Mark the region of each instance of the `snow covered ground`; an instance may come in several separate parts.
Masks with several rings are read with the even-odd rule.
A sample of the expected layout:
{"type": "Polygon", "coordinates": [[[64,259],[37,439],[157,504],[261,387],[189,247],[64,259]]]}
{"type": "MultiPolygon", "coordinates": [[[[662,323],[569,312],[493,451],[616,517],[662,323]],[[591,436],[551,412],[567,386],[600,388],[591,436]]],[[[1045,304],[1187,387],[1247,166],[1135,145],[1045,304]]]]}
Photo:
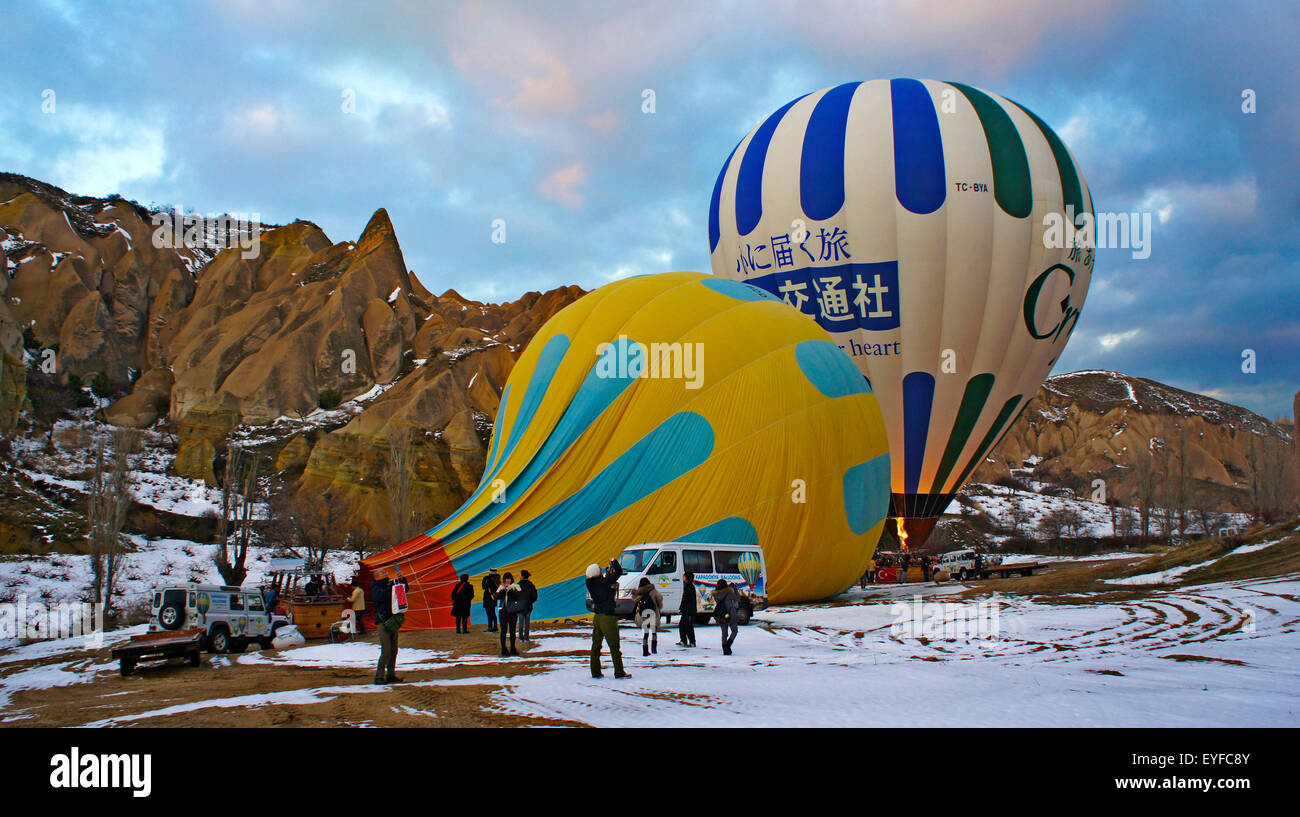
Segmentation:
{"type": "MultiPolygon", "coordinates": [[[[1021,525],[1021,531],[1031,535],[1036,533],[1038,524],[1047,514],[1059,509],[1071,509],[1078,513],[1082,523],[1076,535],[1083,537],[1106,537],[1115,535],[1112,525],[1111,506],[1070,496],[1055,496],[1022,490],[1009,497],[1006,488],[989,484],[971,483],[962,492],[986,515],[1003,527],[1011,528],[1011,511],[1012,507],[1028,511],[1028,517],[1021,525]]],[[[1251,523],[1248,514],[1216,514],[1220,528],[1245,529],[1251,523]]],[[[1128,515],[1132,530],[1141,526],[1135,509],[1121,506],[1115,513],[1128,515]]],[[[1199,522],[1188,520],[1188,533],[1201,534],[1199,522]]],[[[1052,487],[1047,484],[1030,480],[1034,491],[1052,487]]],[[[948,510],[955,513],[959,508],[955,502],[948,510]]],[[[1007,537],[991,537],[996,541],[1004,541],[1007,537]]],[[[1153,517],[1162,511],[1152,510],[1153,517]]]]}
{"type": "MultiPolygon", "coordinates": [[[[894,622],[912,608],[905,588],[887,588],[883,599],[869,589],[860,603],[828,608],[786,608],[759,613],[760,626],[743,627],[731,657],[721,655],[716,627],[699,628],[698,649],[673,647],[673,633],[661,636],[659,656],[644,658],[625,630],[624,649],[633,678],[620,682],[607,678],[590,680],[584,655],[552,658],[553,669],[539,675],[512,677],[492,700],[502,712],[571,719],[598,726],[1300,726],[1300,582],[1293,578],[1216,584],[1154,595],[1147,600],[1114,604],[1051,604],[1025,598],[998,599],[1001,636],[996,640],[928,640],[890,636],[894,622]]],[[[583,632],[539,638],[541,650],[581,650],[590,642],[583,632]]],[[[931,592],[923,601],[943,601],[931,592]]]]}
{"type": "MultiPolygon", "coordinates": [[[[675,647],[675,626],[660,634],[659,655],[641,657],[639,631],[625,625],[621,643],[631,679],[614,680],[605,654],[605,679],[590,679],[587,666],[590,629],[579,626],[540,632],[524,660],[541,672],[503,676],[504,661],[477,654],[456,659],[441,650],[403,649],[398,668],[408,672],[460,667],[457,678],[419,677],[410,686],[492,685],[489,707],[500,713],[617,726],[1300,726],[1300,576],[1226,582],[1160,591],[1135,600],[1103,603],[1082,595],[1059,599],[990,596],[977,611],[986,617],[996,608],[996,637],[920,639],[899,626],[916,613],[931,624],[939,617],[953,623],[977,607],[953,601],[962,585],[873,587],[849,592],[830,603],[773,608],[759,613],[754,625],[742,628],[732,657],[722,656],[716,626],[697,627],[698,648],[675,647]]],[[[27,645],[0,655],[0,721],[28,719],[28,712],[5,712],[11,692],[90,682],[117,669],[111,662],[97,661],[71,639],[27,645]],[[5,671],[32,658],[49,663],[5,671]]],[[[367,683],[341,684],[322,674],[322,684],[311,688],[199,700],[106,719],[96,725],[114,725],[199,709],[311,704],[342,696],[383,694],[388,689],[367,683]]],[[[377,645],[350,643],[208,659],[236,666],[291,665],[308,671],[367,668],[375,664],[377,645]]],[[[404,703],[393,710],[414,716],[438,716],[404,703]]]]}

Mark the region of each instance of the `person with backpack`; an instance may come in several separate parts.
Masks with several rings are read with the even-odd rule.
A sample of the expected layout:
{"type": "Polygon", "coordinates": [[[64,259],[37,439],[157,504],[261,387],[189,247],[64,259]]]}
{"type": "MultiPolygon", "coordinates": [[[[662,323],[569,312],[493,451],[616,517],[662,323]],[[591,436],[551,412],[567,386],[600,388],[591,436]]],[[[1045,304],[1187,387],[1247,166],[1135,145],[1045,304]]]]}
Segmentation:
{"type": "Polygon", "coordinates": [[[519,640],[531,643],[531,614],[538,599],[538,591],[535,585],[531,580],[529,571],[525,569],[520,572],[521,578],[519,585],[524,593],[526,604],[525,608],[518,615],[519,640]]]}
{"type": "Polygon", "coordinates": [[[682,598],[679,607],[679,637],[678,646],[687,647],[696,647],[694,628],[698,599],[693,572],[686,572],[683,576],[682,598]]]}
{"type": "Polygon", "coordinates": [[[649,656],[652,652],[657,654],[657,634],[663,603],[663,596],[648,577],[643,576],[634,592],[635,602],[635,620],[643,634],[643,656],[649,656]]]}
{"type": "Polygon", "coordinates": [[[456,623],[457,633],[469,634],[469,620],[474,593],[473,587],[469,580],[469,574],[461,574],[458,582],[453,588],[451,593],[452,605],[451,611],[456,623]]]}
{"type": "Polygon", "coordinates": [[[404,606],[395,609],[394,602],[395,596],[405,600],[406,579],[398,577],[395,582],[388,573],[383,573],[371,586],[372,599],[375,605],[375,618],[379,633],[381,650],[375,677],[375,684],[387,684],[402,683],[402,679],[394,674],[398,650],[398,634],[404,621],[404,606]],[[395,585],[400,585],[401,592],[395,592],[395,585]]]}
{"type": "Polygon", "coordinates": [[[715,603],[714,616],[721,630],[723,655],[732,655],[731,647],[738,633],[737,621],[740,603],[738,593],[730,587],[726,580],[720,578],[714,591],[714,599],[715,603]]]}
{"type": "Polygon", "coordinates": [[[517,617],[524,604],[525,597],[524,592],[519,585],[514,583],[513,573],[506,572],[502,578],[502,582],[496,591],[496,599],[500,603],[499,626],[501,653],[502,657],[519,655],[516,648],[516,639],[517,617]],[[506,638],[508,630],[510,641],[509,652],[506,647],[506,638]]]}
{"type": "Polygon", "coordinates": [[[487,633],[496,632],[498,628],[497,611],[497,597],[496,593],[500,585],[501,580],[497,568],[490,568],[489,573],[483,577],[481,586],[484,592],[483,606],[487,620],[487,633]]]}
{"type": "Polygon", "coordinates": [[[621,566],[615,558],[603,575],[599,565],[593,563],[586,569],[586,588],[593,604],[593,629],[590,664],[592,678],[602,678],[600,658],[602,639],[608,644],[617,680],[630,677],[624,670],[620,648],[618,622],[616,615],[616,597],[619,577],[623,574],[621,566]]]}

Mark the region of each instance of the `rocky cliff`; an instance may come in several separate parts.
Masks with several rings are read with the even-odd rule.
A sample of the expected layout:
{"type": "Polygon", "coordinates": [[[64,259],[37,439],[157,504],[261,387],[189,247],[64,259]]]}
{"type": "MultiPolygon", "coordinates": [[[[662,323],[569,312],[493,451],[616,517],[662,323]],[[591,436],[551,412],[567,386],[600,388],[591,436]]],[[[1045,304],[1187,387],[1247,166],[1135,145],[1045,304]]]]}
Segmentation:
{"type": "Polygon", "coordinates": [[[1088,495],[1093,478],[1103,479],[1109,496],[1130,504],[1136,502],[1142,470],[1154,463],[1156,478],[1166,485],[1178,476],[1187,479],[1188,493],[1199,493],[1220,509],[1247,510],[1253,502],[1257,479],[1282,482],[1284,486],[1264,485],[1262,501],[1271,500],[1274,487],[1287,487],[1295,480],[1295,468],[1280,465],[1294,460],[1294,426],[1272,422],[1245,409],[1149,380],[1106,371],[1081,371],[1052,376],[1044,383],[1017,423],[974,474],[974,481],[992,482],[1014,469],[1027,468],[1037,480],[1067,484],[1088,495]]]}

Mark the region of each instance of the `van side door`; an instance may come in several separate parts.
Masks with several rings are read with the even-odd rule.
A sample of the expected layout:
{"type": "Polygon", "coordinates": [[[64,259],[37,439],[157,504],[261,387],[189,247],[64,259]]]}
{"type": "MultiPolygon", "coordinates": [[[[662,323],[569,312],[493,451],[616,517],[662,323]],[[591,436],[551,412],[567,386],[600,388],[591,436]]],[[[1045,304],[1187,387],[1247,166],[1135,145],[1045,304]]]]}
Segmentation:
{"type": "Polygon", "coordinates": [[[712,589],[716,582],[712,552],[704,549],[684,549],[682,553],[682,572],[690,572],[694,574],[697,597],[697,610],[700,614],[713,611],[713,604],[712,589]]]}
{"type": "Polygon", "coordinates": [[[645,572],[646,575],[663,596],[663,614],[675,614],[679,612],[681,599],[682,585],[678,555],[677,551],[670,549],[663,549],[645,572]]]}

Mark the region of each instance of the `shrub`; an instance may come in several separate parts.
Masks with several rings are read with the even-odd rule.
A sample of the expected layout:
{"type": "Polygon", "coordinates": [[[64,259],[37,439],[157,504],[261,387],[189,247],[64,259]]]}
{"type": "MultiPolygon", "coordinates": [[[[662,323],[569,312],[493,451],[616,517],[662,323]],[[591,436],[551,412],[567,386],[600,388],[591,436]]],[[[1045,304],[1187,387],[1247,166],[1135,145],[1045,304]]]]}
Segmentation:
{"type": "Polygon", "coordinates": [[[319,399],[319,406],[323,409],[331,409],[337,407],[342,401],[341,393],[336,389],[328,388],[320,392],[319,399]]]}

